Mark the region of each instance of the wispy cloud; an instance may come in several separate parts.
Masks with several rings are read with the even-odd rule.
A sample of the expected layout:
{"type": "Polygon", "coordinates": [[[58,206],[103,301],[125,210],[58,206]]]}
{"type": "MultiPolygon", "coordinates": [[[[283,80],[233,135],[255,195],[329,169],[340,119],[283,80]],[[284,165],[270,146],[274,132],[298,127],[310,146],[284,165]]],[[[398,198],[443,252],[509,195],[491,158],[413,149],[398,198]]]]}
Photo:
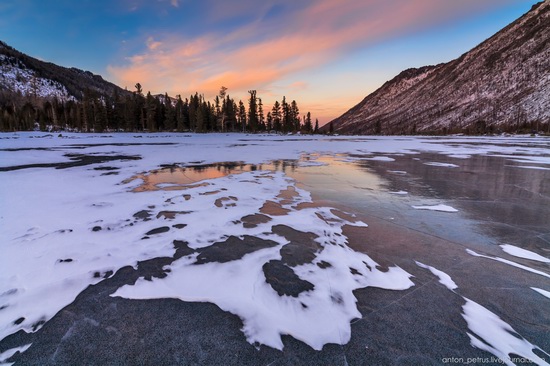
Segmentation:
{"type": "MultiPolygon", "coordinates": [[[[362,47],[409,32],[428,28],[479,11],[485,10],[506,0],[465,0],[461,1],[421,0],[416,1],[402,0],[390,1],[321,0],[309,2],[308,6],[277,16],[270,16],[268,12],[285,1],[271,1],[259,9],[256,17],[227,34],[209,32],[193,38],[172,34],[146,38],[144,52],[126,58],[126,63],[109,66],[108,72],[122,85],[134,85],[137,81],[152,91],[186,95],[198,91],[209,97],[215,96],[221,85],[227,86],[232,94],[246,95],[247,89],[270,90],[279,80],[302,71],[318,68],[346,55],[358,47],[362,47]]],[[[227,9],[225,13],[218,6],[213,18],[236,16],[227,9]]],[[[306,87],[305,83],[290,88],[306,87]]],[[[172,0],[172,5],[179,6],[179,2],[172,0]]],[[[255,0],[247,11],[252,11],[255,0]]]]}

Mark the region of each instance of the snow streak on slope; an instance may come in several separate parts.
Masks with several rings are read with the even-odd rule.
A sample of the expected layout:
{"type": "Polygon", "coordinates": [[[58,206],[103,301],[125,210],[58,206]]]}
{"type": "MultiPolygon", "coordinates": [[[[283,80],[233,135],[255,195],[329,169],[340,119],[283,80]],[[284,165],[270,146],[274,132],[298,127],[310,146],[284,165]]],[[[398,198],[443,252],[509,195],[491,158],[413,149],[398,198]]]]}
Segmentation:
{"type": "Polygon", "coordinates": [[[63,85],[56,81],[39,77],[36,74],[33,70],[29,69],[17,59],[0,54],[0,86],[25,96],[34,96],[42,98],[55,98],[62,100],[75,99],[70,97],[66,89],[63,85]]]}

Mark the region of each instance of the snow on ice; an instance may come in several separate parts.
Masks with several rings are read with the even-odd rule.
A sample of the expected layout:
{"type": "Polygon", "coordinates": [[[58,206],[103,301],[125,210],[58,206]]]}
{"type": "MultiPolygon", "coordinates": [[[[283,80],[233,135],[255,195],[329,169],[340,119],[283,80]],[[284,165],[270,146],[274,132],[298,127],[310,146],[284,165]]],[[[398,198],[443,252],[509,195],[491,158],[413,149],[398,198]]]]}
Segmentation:
{"type": "MultiPolygon", "coordinates": [[[[258,164],[279,160],[298,160],[302,156],[345,156],[349,154],[380,156],[384,154],[416,154],[420,151],[460,156],[497,153],[517,157],[520,147],[506,142],[533,144],[530,138],[460,138],[446,139],[414,138],[399,140],[386,137],[308,137],[230,134],[69,134],[58,136],[33,133],[0,134],[0,224],[3,241],[0,261],[0,340],[20,330],[35,332],[89,285],[97,283],[123,267],[157,257],[172,257],[175,253],[174,240],[186,240],[194,253],[174,261],[167,277],[120,288],[114,295],[135,298],[173,297],[188,301],[210,301],[242,318],[247,339],[281,349],[281,334],[289,334],[318,350],[328,343],[345,344],[350,336],[350,321],[360,316],[352,290],[371,286],[401,291],[413,285],[409,274],[396,265],[383,272],[367,254],[351,250],[341,230],[344,225],[366,226],[361,222],[341,219],[330,207],[312,207],[302,204],[311,202],[310,194],[282,171],[258,170],[209,179],[185,189],[170,181],[153,191],[132,192],[144,182],[141,178],[129,179],[166,165],[185,166],[229,161],[258,164]],[[299,281],[312,285],[295,296],[278,294],[265,280],[263,264],[281,260],[280,250],[290,241],[285,236],[272,233],[271,228],[278,225],[313,234],[318,247],[313,260],[289,267],[299,281]],[[200,251],[231,237],[253,236],[273,244],[228,261],[199,263],[200,251]],[[284,214],[264,214],[270,221],[246,228],[239,222],[244,216],[258,214],[266,204],[279,205],[284,214]],[[74,161],[74,154],[82,154],[96,158],[109,157],[103,163],[59,166],[74,161]],[[138,212],[151,212],[151,220],[135,218],[138,212]],[[281,191],[293,191],[292,199],[280,197],[281,191]],[[24,167],[30,164],[48,164],[52,167],[24,167]],[[238,286],[241,299],[232,295],[238,286]],[[188,275],[202,281],[187,281],[188,275]]],[[[542,146],[530,148],[530,155],[522,154],[522,159],[531,163],[548,164],[547,149],[542,146]]],[[[420,209],[456,210],[448,205],[414,206],[420,209]]],[[[301,166],[317,166],[325,164],[312,159],[301,166]]],[[[510,264],[506,259],[482,256],[510,264]]],[[[453,287],[447,278],[444,285],[453,287]]],[[[515,263],[516,268],[529,268],[515,263]]]]}
{"type": "Polygon", "coordinates": [[[432,205],[416,206],[411,206],[415,209],[424,210],[436,211],[445,212],[450,212],[450,213],[454,212],[458,212],[458,210],[448,205],[440,204],[436,205],[432,205]]]}
{"type": "Polygon", "coordinates": [[[550,263],[550,259],[549,259],[531,251],[508,244],[499,245],[503,251],[513,256],[526,259],[537,261],[545,263],[550,263]]]}
{"type": "Polygon", "coordinates": [[[431,266],[429,266],[417,261],[414,262],[419,266],[419,267],[430,270],[430,272],[439,278],[439,282],[452,291],[456,289],[458,287],[448,274],[435,268],[431,266]]]}

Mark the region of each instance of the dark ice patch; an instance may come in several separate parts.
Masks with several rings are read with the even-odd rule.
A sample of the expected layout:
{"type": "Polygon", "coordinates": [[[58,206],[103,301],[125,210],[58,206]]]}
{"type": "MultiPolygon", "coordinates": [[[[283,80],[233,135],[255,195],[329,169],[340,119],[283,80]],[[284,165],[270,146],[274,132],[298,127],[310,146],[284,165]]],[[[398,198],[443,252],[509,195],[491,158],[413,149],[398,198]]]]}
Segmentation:
{"type": "Polygon", "coordinates": [[[269,200],[264,203],[264,205],[260,208],[260,212],[264,214],[270,215],[277,216],[287,215],[290,211],[291,210],[282,207],[279,203],[272,201],[269,200]]]}
{"type": "Polygon", "coordinates": [[[177,229],[182,229],[186,227],[188,225],[186,224],[175,224],[171,226],[177,229]]]}
{"type": "Polygon", "coordinates": [[[166,257],[160,257],[149,260],[139,262],[138,266],[138,270],[146,274],[144,274],[143,278],[148,281],[152,281],[153,278],[165,278],[170,271],[170,269],[165,268],[172,263],[174,259],[166,257]]]}
{"type": "Polygon", "coordinates": [[[272,220],[271,219],[270,217],[262,214],[252,214],[254,215],[249,215],[242,217],[240,221],[243,223],[243,227],[246,228],[252,228],[256,227],[260,224],[266,223],[272,220]]]}
{"type": "Polygon", "coordinates": [[[315,234],[308,232],[302,232],[284,225],[277,225],[272,227],[272,233],[285,237],[290,242],[282,247],[280,251],[282,262],[292,267],[303,264],[312,262],[316,257],[316,253],[323,248],[318,243],[313,240],[317,238],[315,234]]]}
{"type": "Polygon", "coordinates": [[[149,231],[145,234],[146,236],[151,235],[159,234],[164,233],[169,231],[171,229],[167,226],[163,226],[163,227],[156,228],[149,231]]]}
{"type": "Polygon", "coordinates": [[[97,167],[93,168],[94,170],[103,171],[111,171],[118,170],[121,168],[108,166],[104,166],[102,167],[97,167]]]}
{"type": "Polygon", "coordinates": [[[195,264],[202,264],[212,262],[217,262],[222,263],[240,259],[246,254],[254,252],[263,249],[276,246],[279,244],[275,241],[262,239],[252,236],[245,235],[243,239],[233,236],[231,236],[223,242],[217,242],[210,246],[196,250],[200,253],[195,264]]]}
{"type": "Polygon", "coordinates": [[[188,214],[192,212],[193,211],[161,211],[157,214],[156,218],[158,219],[162,217],[165,219],[171,219],[169,220],[175,219],[176,215],[184,214],[188,214]]]}
{"type": "Polygon", "coordinates": [[[296,275],[292,269],[279,260],[272,260],[264,264],[262,268],[267,282],[280,296],[286,295],[289,296],[298,297],[300,293],[313,290],[315,286],[311,283],[301,279],[296,275]]]}
{"type": "Polygon", "coordinates": [[[174,256],[174,259],[179,259],[179,258],[193,254],[197,251],[189,247],[187,242],[180,240],[173,240],[173,245],[176,250],[176,252],[174,256]]]}
{"type": "Polygon", "coordinates": [[[92,229],[93,232],[97,232],[102,230],[102,227],[100,226],[94,226],[92,229]]]}
{"type": "Polygon", "coordinates": [[[95,164],[99,164],[107,162],[121,160],[119,161],[136,160],[140,160],[141,156],[121,155],[97,155],[75,154],[64,154],[71,160],[69,162],[51,163],[42,163],[21,165],[5,167],[0,167],[0,172],[5,171],[10,171],[33,168],[46,168],[65,169],[75,167],[85,166],[95,164]]]}
{"type": "Polygon", "coordinates": [[[328,263],[330,262],[323,261],[321,261],[317,263],[317,266],[322,269],[326,269],[327,268],[332,267],[332,264],[328,263]]]}
{"type": "Polygon", "coordinates": [[[134,218],[143,220],[145,221],[150,220],[150,218],[152,215],[150,211],[148,210],[143,210],[136,212],[133,216],[134,218]]]}

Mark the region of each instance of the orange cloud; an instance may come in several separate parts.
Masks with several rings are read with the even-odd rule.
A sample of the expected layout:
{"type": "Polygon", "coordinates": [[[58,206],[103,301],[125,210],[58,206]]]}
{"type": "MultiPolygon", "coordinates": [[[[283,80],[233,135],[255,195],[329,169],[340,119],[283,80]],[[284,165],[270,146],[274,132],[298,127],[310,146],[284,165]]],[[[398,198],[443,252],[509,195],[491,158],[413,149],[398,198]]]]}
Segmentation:
{"type": "MultiPolygon", "coordinates": [[[[355,47],[365,47],[376,42],[405,33],[443,23],[474,11],[481,11],[495,4],[502,4],[505,0],[489,0],[482,2],[475,0],[449,1],[433,0],[360,1],[352,0],[318,0],[310,5],[282,18],[251,22],[225,35],[211,33],[192,39],[186,39],[174,34],[166,35],[158,40],[148,37],[145,42],[146,48],[144,52],[127,58],[125,64],[108,66],[108,73],[121,85],[134,85],[139,82],[148,90],[157,93],[181,94],[186,96],[198,91],[210,99],[215,96],[222,85],[228,87],[232,96],[246,96],[248,89],[269,90],[282,79],[305,70],[312,70],[344,56],[355,47]]],[[[350,105],[334,106],[333,112],[325,110],[321,113],[334,117],[346,110],[350,105]]],[[[173,6],[179,5],[178,1],[172,1],[173,6]]]]}

